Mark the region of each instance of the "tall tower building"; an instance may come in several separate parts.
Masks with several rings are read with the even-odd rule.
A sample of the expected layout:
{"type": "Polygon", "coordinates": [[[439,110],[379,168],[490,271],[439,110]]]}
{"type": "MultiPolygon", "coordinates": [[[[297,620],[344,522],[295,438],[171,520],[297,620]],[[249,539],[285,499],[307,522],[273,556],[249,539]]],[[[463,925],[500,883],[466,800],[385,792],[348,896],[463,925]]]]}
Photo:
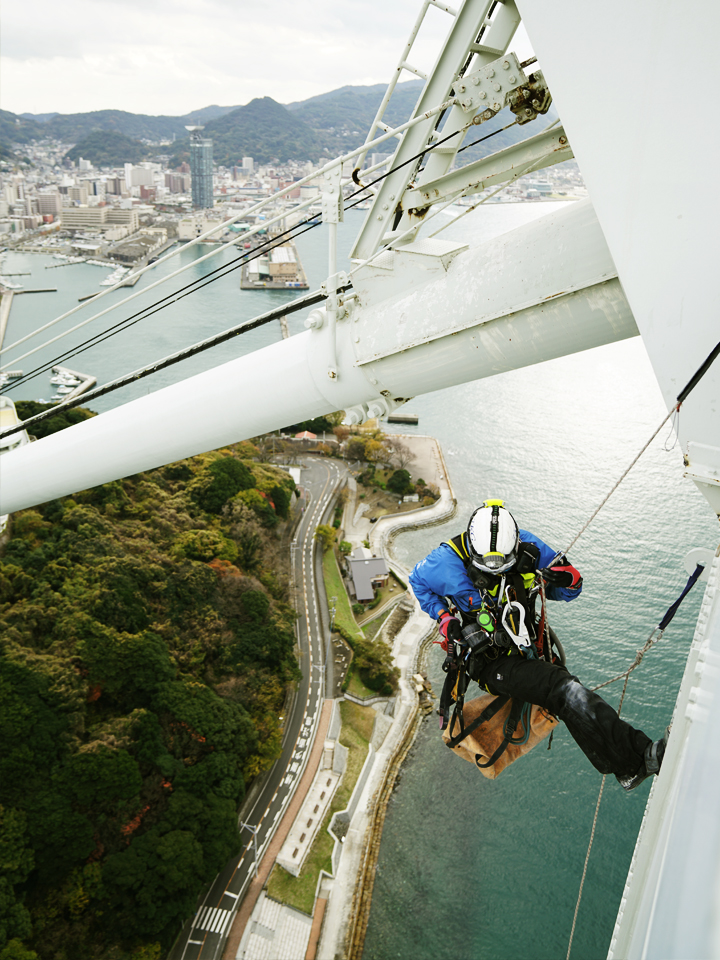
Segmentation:
{"type": "Polygon", "coordinates": [[[202,137],[203,126],[187,126],[186,128],[190,133],[190,161],[192,188],[192,202],[194,208],[213,208],[213,169],[212,140],[202,137]]]}

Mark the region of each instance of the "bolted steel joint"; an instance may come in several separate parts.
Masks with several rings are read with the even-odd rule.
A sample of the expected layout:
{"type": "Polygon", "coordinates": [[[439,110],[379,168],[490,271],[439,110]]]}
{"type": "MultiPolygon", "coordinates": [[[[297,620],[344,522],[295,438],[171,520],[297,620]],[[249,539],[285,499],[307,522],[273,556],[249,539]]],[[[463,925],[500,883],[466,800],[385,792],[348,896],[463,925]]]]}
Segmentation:
{"type": "Polygon", "coordinates": [[[320,310],[313,310],[305,320],[304,325],[306,329],[317,330],[322,328],[324,321],[324,311],[320,310]]]}

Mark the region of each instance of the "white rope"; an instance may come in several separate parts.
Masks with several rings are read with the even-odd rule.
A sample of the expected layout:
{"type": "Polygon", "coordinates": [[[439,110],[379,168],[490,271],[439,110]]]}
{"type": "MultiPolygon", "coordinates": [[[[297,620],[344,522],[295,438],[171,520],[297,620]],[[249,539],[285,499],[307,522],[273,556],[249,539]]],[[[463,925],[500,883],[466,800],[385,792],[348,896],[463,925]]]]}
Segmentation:
{"type": "Polygon", "coordinates": [[[565,550],[558,553],[548,566],[552,566],[563,554],[568,554],[570,550],[578,540],[621,484],[659,433],[662,428],[665,424],[679,409],[682,404],[676,403],[664,418],[645,444],[586,522],[569,544],[565,550]]]}
{"type": "MultiPolygon", "coordinates": [[[[448,108],[455,101],[452,97],[443,103],[400,125],[358,148],[335,159],[298,181],[292,183],[190,241],[181,248],[170,251],[153,264],[147,265],[136,272],[138,276],[166,261],[180,252],[216,235],[239,219],[247,217],[274,200],[278,200],[286,193],[310,182],[327,172],[362,153],[411,128],[448,108]]],[[[127,298],[117,302],[100,313],[60,335],[64,335],[145,293],[154,287],[171,279],[201,262],[237,243],[240,238],[236,239],[218,247],[204,256],[171,273],[127,298]]],[[[13,349],[30,338],[44,331],[82,309],[86,304],[80,304],[9,345],[0,349],[0,355],[13,349]]],[[[123,279],[113,286],[107,288],[95,296],[94,301],[113,292],[123,285],[123,279]]],[[[246,232],[245,236],[270,223],[265,222],[252,231],[246,232]]],[[[25,354],[13,359],[12,364],[29,355],[25,354]]],[[[47,343],[52,343],[57,337],[47,343]]]]}

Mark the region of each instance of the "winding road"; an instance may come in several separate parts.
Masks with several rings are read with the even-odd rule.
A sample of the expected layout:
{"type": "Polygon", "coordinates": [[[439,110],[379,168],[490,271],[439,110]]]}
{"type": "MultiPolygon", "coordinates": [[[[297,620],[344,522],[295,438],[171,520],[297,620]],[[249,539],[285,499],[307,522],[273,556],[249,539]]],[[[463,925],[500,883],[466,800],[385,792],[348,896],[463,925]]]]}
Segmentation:
{"type": "MultiPolygon", "coordinates": [[[[259,862],[276,829],[300,779],[310,750],[326,689],[331,690],[333,659],[326,651],[327,634],[323,623],[316,572],[314,532],[328,511],[338,486],[348,472],[345,465],[336,461],[308,458],[303,464],[302,484],[308,491],[308,501],[291,546],[292,568],[298,618],[296,625],[302,677],[285,724],[282,753],[269,772],[250,810],[244,812],[240,835],[244,844],[240,855],[232,858],[206,891],[194,917],[186,923],[168,956],[168,960],[219,960],[235,913],[254,874],[256,855],[259,862]]],[[[320,584],[320,596],[324,598],[324,588],[320,584]]]]}

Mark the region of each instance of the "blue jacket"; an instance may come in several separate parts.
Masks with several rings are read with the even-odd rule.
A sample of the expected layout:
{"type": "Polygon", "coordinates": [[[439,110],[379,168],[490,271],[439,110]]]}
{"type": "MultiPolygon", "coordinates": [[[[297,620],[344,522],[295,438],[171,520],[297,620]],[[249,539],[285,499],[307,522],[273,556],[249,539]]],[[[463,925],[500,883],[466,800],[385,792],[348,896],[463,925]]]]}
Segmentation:
{"type": "MultiPolygon", "coordinates": [[[[448,608],[444,597],[450,597],[461,611],[469,612],[480,607],[480,594],[467,575],[463,561],[448,543],[443,543],[415,566],[409,577],[409,582],[424,612],[434,619],[439,618],[439,610],[448,608]]],[[[557,554],[546,543],[531,533],[522,529],[518,531],[521,541],[535,544],[540,549],[539,568],[548,566],[557,554]]],[[[547,587],[547,599],[570,601],[576,599],[582,591],[582,585],[572,588],[547,587]]]]}

